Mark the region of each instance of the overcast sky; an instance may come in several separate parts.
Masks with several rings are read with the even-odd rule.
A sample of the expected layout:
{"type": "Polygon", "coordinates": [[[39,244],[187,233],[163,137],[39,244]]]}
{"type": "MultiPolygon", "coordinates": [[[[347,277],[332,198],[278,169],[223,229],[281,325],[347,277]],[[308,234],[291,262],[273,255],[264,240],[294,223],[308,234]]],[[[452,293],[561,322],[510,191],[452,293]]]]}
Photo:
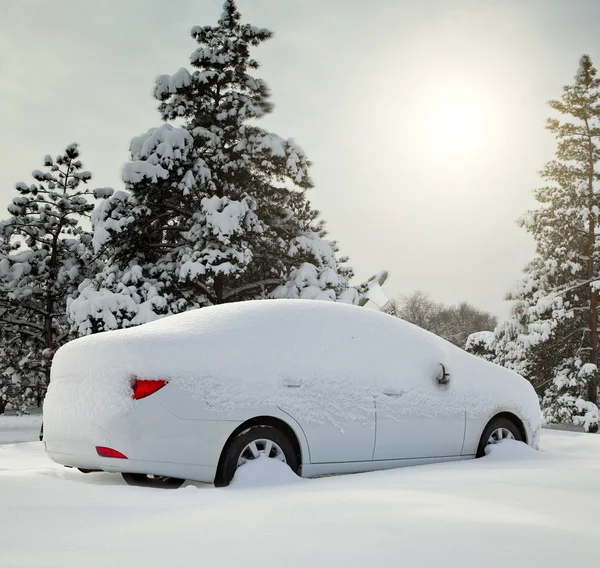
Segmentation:
{"type": "MultiPolygon", "coordinates": [[[[359,280],[385,268],[391,273],[386,289],[391,297],[421,289],[439,301],[450,303],[466,300],[503,318],[509,313],[504,296],[535,252],[532,240],[515,222],[533,204],[532,191],[540,182],[537,172],[553,156],[554,140],[544,129],[548,100],[560,96],[561,86],[572,81],[581,53],[600,61],[600,1],[588,0],[238,0],[245,21],[273,30],[276,36],[254,52],[262,67],[256,73],[271,85],[275,110],[261,125],[300,144],[314,163],[311,200],[328,224],[330,235],[350,258],[359,280]]],[[[215,24],[222,10],[221,0],[0,0],[0,157],[0,201],[3,208],[13,196],[15,181],[30,181],[31,170],[41,167],[45,153],[57,154],[72,140],[80,143],[84,166],[93,172],[93,186],[121,187],[120,172],[131,138],[160,123],[152,95],[153,77],[187,65],[195,44],[188,32],[193,25],[215,24]]]]}

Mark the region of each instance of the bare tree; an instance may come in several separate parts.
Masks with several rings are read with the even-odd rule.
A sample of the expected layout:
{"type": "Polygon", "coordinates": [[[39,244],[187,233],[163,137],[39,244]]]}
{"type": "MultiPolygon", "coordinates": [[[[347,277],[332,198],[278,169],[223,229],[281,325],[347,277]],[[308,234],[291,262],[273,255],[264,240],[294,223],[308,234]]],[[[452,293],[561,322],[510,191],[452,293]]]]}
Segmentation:
{"type": "Polygon", "coordinates": [[[422,291],[416,291],[409,295],[402,296],[398,302],[398,307],[397,316],[418,326],[431,331],[435,328],[437,318],[440,306],[434,302],[422,291]]]}
{"type": "Polygon", "coordinates": [[[497,325],[497,318],[489,313],[478,309],[466,302],[461,303],[454,306],[448,306],[431,300],[428,295],[418,290],[411,294],[403,296],[398,300],[391,302],[386,312],[438,335],[458,346],[464,348],[468,337],[473,333],[483,331],[492,331],[497,325]]]}

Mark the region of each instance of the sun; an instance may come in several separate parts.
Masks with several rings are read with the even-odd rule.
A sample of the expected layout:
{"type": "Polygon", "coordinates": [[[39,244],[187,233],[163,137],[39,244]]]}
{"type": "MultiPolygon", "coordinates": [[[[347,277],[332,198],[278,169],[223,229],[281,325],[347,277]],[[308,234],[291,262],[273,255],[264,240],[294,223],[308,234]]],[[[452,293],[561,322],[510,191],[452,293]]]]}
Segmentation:
{"type": "Polygon", "coordinates": [[[453,154],[471,152],[476,149],[483,143],[484,139],[486,118],[483,105],[473,97],[466,93],[440,93],[429,103],[427,132],[428,138],[428,145],[435,149],[453,154]]]}

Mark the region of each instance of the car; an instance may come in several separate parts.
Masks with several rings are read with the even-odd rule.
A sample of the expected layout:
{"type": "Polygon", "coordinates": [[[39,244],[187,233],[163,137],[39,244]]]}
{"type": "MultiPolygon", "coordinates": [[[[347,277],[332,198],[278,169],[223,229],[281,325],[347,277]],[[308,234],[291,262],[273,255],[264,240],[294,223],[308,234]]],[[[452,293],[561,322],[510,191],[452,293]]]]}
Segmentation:
{"type": "Polygon", "coordinates": [[[227,486],[239,466],[260,456],[281,460],[302,477],[361,472],[484,456],[486,447],[503,439],[516,439],[537,448],[540,434],[541,416],[538,398],[530,383],[518,374],[471,355],[440,338],[398,318],[364,307],[318,300],[261,300],[212,306],[170,316],[142,325],[78,338],[60,348],[53,359],[50,384],[44,406],[44,439],[49,457],[58,463],[85,471],[120,472],[129,484],[177,488],[185,479],[227,486]]]}

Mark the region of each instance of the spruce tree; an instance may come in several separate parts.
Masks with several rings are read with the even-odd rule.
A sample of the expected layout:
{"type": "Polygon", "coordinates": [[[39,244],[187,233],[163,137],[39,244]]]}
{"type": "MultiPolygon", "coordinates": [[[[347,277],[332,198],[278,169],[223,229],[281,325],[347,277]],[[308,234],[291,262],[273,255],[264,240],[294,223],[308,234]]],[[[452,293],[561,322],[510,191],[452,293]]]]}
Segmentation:
{"type": "Polygon", "coordinates": [[[481,331],[480,332],[476,332],[469,335],[465,343],[464,349],[468,352],[489,361],[494,362],[496,356],[494,348],[494,342],[495,336],[493,331],[481,331]]]}
{"type": "Polygon", "coordinates": [[[525,215],[520,224],[535,238],[537,256],[526,268],[525,277],[509,297],[517,303],[513,317],[496,332],[496,352],[498,361],[521,372],[530,379],[542,397],[545,417],[548,422],[574,422],[592,429],[598,426],[598,291],[600,286],[598,241],[600,205],[597,164],[600,159],[600,81],[589,55],[582,58],[574,83],[564,87],[561,98],[548,103],[561,117],[548,120],[547,127],[557,138],[556,158],[546,165],[541,174],[548,183],[535,192],[539,207],[525,215]]]}
{"type": "Polygon", "coordinates": [[[50,363],[54,351],[69,338],[69,325],[66,315],[67,302],[87,275],[91,256],[91,234],[81,226],[81,221],[89,217],[94,205],[88,200],[93,193],[85,187],[92,175],[83,169],[77,145],[71,144],[56,158],[47,155],[44,160],[45,171],[36,170],[32,173],[34,184],[19,183],[15,185],[18,194],[7,208],[11,216],[0,223],[0,383],[4,385],[4,399],[22,406],[41,392],[48,380],[50,363]]]}
{"type": "Polygon", "coordinates": [[[317,298],[358,303],[360,291],[349,286],[352,270],[336,257],[337,245],[325,238],[324,224],[305,196],[313,184],[309,174],[310,163],[299,145],[261,128],[255,123],[272,110],[266,83],[250,73],[259,66],[249,51],[271,37],[270,31],[242,23],[234,1],[228,0],[217,26],[193,27],[192,36],[199,45],[191,57],[192,71],[182,68],[172,75],[158,76],[154,90],[162,120],[167,123],[131,140],[131,161],[122,169],[126,192],[120,191],[106,199],[94,214],[94,242],[97,250],[105,251],[109,261],[103,271],[81,288],[81,296],[71,304],[70,314],[80,334],[138,324],[163,315],[220,303],[263,298],[317,298]]]}

